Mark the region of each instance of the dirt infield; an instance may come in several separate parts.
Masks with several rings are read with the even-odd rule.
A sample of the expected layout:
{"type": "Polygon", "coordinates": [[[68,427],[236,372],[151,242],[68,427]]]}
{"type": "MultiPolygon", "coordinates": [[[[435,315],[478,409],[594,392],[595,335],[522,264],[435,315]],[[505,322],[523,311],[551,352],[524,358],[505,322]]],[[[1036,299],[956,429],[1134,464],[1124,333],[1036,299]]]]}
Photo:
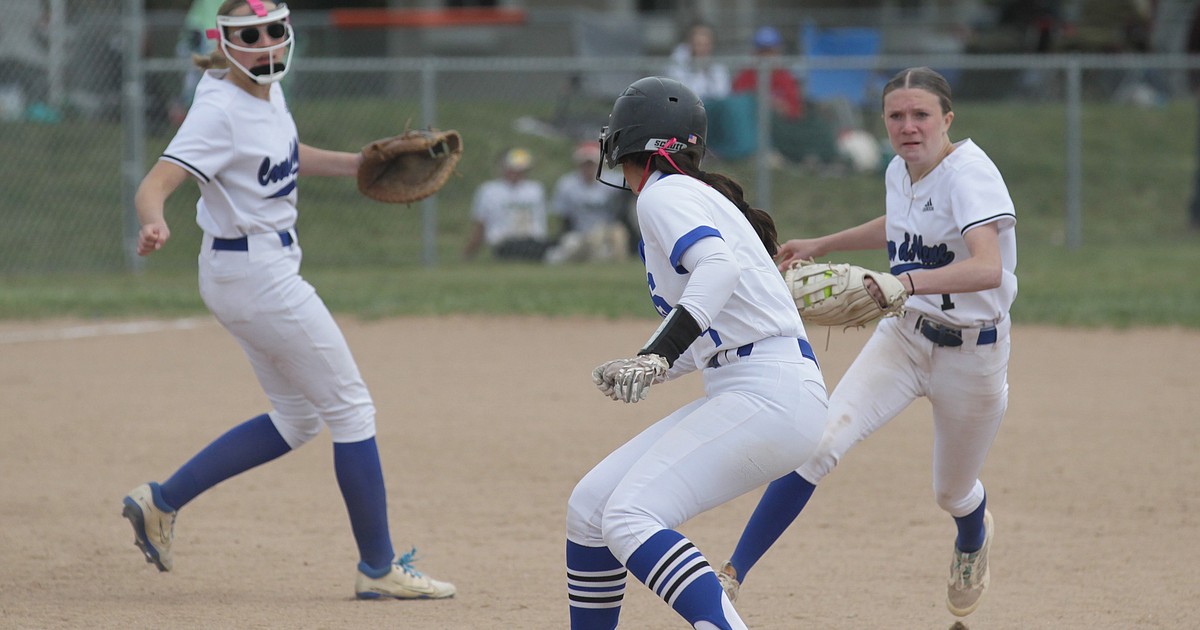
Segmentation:
{"type": "MultiPolygon", "coordinates": [[[[0,322],[0,415],[5,434],[0,453],[0,628],[565,628],[564,504],[575,482],[610,450],[651,421],[700,392],[698,377],[656,388],[646,402],[628,407],[600,397],[587,378],[593,365],[636,349],[653,327],[646,321],[510,318],[407,319],[342,323],[379,409],[379,442],[389,491],[393,536],[399,549],[416,544],[424,571],[458,585],[455,600],[430,602],[357,602],[351,598],[356,552],[335,480],[327,433],[296,453],[222,484],[185,508],[176,527],[175,572],[162,575],[142,561],[119,507],[123,494],[139,482],[164,478],[201,447],[234,424],[265,410],[265,401],[236,342],[207,317],[177,323],[0,322]]],[[[970,629],[1200,628],[1200,412],[1200,333],[1191,330],[1078,331],[1017,325],[1014,335],[1009,412],[983,475],[996,521],[991,592],[967,623],[970,629]]],[[[853,452],[819,489],[810,508],[750,575],[737,607],[752,629],[946,629],[955,621],[942,605],[954,525],[932,502],[927,405],[921,401],[853,452]]],[[[694,519],[681,529],[716,563],[728,556],[757,492],[694,519]]],[[[622,617],[624,628],[650,629],[688,626],[632,579],[622,617]]],[[[867,337],[865,332],[831,333],[827,349],[824,328],[813,339],[832,387],[867,337]]]]}

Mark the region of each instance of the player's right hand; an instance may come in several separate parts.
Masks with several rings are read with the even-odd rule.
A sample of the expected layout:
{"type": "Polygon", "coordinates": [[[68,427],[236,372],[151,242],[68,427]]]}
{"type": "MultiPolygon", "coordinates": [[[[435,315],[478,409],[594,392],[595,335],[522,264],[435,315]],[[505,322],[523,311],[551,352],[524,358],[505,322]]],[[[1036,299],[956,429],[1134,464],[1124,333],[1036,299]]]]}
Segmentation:
{"type": "Polygon", "coordinates": [[[170,237],[170,232],[168,227],[165,222],[155,222],[146,224],[142,226],[139,232],[137,246],[137,254],[140,256],[145,256],[161,248],[170,237]]]}
{"type": "Polygon", "coordinates": [[[620,400],[616,393],[615,381],[618,370],[624,359],[618,359],[606,362],[596,367],[592,373],[592,380],[596,387],[606,396],[616,401],[620,400]]]}
{"type": "Polygon", "coordinates": [[[651,385],[662,382],[669,368],[667,360],[656,354],[646,354],[624,359],[619,359],[607,362],[595,368],[592,373],[593,382],[603,394],[616,401],[635,403],[645,399],[651,385]]]}

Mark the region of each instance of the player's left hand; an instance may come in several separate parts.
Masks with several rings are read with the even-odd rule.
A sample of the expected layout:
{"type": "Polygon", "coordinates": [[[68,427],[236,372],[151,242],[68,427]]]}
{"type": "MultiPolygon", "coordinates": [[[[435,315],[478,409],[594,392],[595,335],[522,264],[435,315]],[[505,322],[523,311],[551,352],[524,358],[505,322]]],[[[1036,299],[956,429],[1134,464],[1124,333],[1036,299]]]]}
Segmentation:
{"type": "Polygon", "coordinates": [[[441,189],[451,175],[463,152],[461,135],[455,130],[426,129],[422,130],[406,130],[402,134],[373,142],[362,149],[357,171],[358,188],[362,194],[378,201],[409,204],[433,195],[441,189]]]}
{"type": "Polygon", "coordinates": [[[884,316],[902,316],[909,293],[900,279],[889,273],[872,271],[852,264],[819,263],[807,261],[795,263],[784,273],[784,279],[792,294],[801,317],[806,323],[847,328],[864,326],[884,316]]]}
{"type": "Polygon", "coordinates": [[[628,403],[634,403],[645,399],[651,385],[664,380],[669,366],[666,359],[656,354],[648,354],[634,357],[609,361],[595,368],[592,374],[592,378],[598,389],[611,399],[628,403]]]}

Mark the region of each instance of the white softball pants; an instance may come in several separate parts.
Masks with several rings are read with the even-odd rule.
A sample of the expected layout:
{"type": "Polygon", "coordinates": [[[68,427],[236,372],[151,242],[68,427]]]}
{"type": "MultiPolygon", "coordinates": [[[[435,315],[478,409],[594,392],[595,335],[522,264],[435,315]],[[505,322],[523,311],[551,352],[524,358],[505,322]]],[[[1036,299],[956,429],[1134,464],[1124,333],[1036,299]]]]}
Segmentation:
{"type": "Polygon", "coordinates": [[[323,425],[328,425],[333,442],[359,442],[375,436],[375,407],[339,326],[313,287],[298,274],[302,254],[298,241],[285,247],[276,232],[248,236],[248,251],[212,250],[212,237],[205,235],[199,259],[199,293],[212,313],[242,346],[273,409],[269,414],[277,430],[293,449],[318,436],[323,425]]]}
{"type": "Polygon", "coordinates": [[[817,365],[800,354],[795,339],[781,339],[776,345],[756,343],[754,354],[720,367],[702,370],[706,396],[684,406],[640,433],[605,458],[578,483],[568,502],[567,539],[588,547],[606,546],[623,565],[639,546],[661,529],[671,529],[697,515],[792,471],[813,452],[821,435],[827,404],[825,386],[817,365]]]}
{"type": "Polygon", "coordinates": [[[999,324],[997,342],[978,346],[969,334],[965,343],[957,347],[938,347],[916,330],[917,313],[910,313],[903,318],[884,318],[830,396],[828,421],[817,453],[796,472],[815,485],[835,467],[849,449],[895,417],[919,396],[926,396],[932,404],[934,438],[933,451],[933,490],[937,504],[955,518],[965,516],[977,509],[984,497],[984,488],[978,478],[1006,411],[1008,394],[1007,369],[1010,351],[1009,317],[999,324]]]}

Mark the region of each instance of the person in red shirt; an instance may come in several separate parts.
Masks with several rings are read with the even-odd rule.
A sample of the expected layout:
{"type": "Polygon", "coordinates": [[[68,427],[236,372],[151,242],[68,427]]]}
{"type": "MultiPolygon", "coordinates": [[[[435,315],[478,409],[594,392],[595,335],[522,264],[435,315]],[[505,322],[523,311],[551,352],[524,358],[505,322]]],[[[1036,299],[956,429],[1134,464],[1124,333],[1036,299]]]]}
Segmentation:
{"type": "MultiPolygon", "coordinates": [[[[799,81],[787,68],[777,67],[770,71],[770,92],[773,109],[781,116],[791,119],[803,118],[805,114],[804,100],[799,81]]],[[[759,56],[778,56],[782,54],[783,40],[777,29],[765,25],[757,30],[754,37],[755,54],[759,56]]],[[[737,74],[732,84],[732,92],[754,92],[757,88],[758,68],[746,68],[737,74]]]]}
{"type": "MultiPolygon", "coordinates": [[[[807,107],[802,82],[785,66],[770,68],[771,128],[770,137],[771,149],[769,160],[781,166],[785,161],[822,168],[837,164],[839,159],[835,128],[818,109],[807,107]]],[[[756,30],[754,41],[756,56],[765,57],[781,55],[784,42],[778,30],[768,25],[756,30]]],[[[758,67],[750,67],[741,71],[736,75],[731,87],[734,99],[757,96],[758,67]]],[[[753,153],[755,149],[751,148],[747,153],[753,153]]]]}

